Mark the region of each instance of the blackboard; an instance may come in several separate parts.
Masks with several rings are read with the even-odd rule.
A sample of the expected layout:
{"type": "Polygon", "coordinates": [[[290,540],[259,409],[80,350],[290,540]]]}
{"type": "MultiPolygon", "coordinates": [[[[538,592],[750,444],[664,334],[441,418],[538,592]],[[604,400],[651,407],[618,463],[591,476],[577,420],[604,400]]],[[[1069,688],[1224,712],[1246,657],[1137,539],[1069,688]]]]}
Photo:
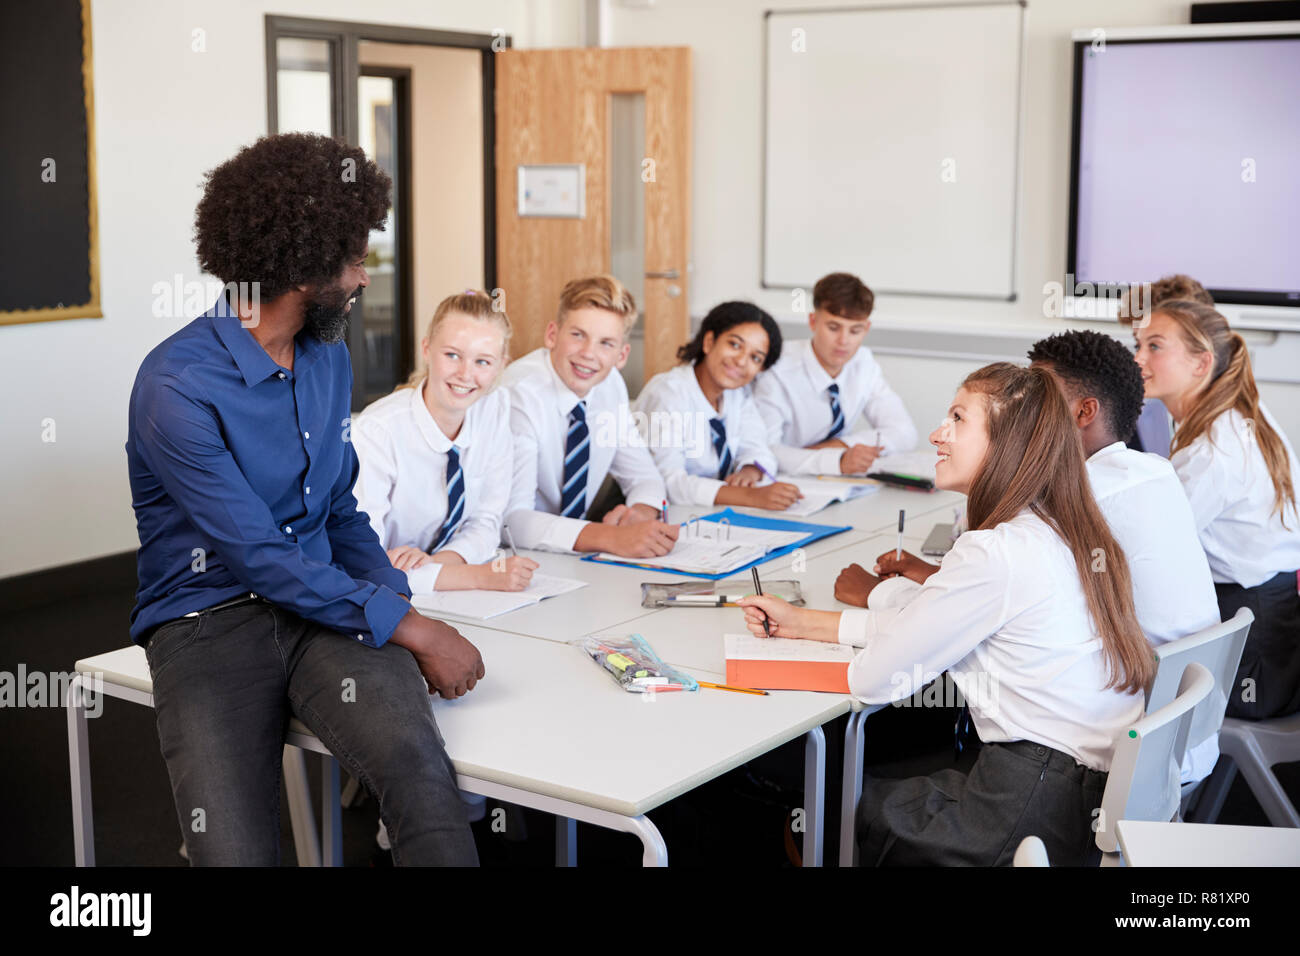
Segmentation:
{"type": "Polygon", "coordinates": [[[0,130],[4,130],[5,146],[0,152],[0,306],[0,324],[68,318],[100,317],[96,194],[95,189],[91,45],[89,0],[43,0],[0,4],[0,130]]]}

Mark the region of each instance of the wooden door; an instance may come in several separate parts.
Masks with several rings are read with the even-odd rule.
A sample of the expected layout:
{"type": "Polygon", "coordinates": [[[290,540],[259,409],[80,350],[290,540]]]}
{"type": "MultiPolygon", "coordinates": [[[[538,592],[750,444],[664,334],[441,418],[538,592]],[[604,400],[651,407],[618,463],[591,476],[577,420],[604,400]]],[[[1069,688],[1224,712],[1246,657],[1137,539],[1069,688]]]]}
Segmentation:
{"type": "Polygon", "coordinates": [[[683,47],[606,49],[504,50],[496,55],[496,135],[498,278],[515,331],[512,354],[518,357],[541,345],[546,323],[554,317],[560,290],[569,279],[610,271],[610,96],[616,93],[644,92],[646,158],[644,181],[645,234],[644,335],[645,378],[676,365],[675,352],[690,334],[688,275],[690,192],[690,49],[683,47]],[[582,163],[585,168],[585,215],[581,218],[520,218],[516,198],[517,169],[521,164],[582,163]]]}

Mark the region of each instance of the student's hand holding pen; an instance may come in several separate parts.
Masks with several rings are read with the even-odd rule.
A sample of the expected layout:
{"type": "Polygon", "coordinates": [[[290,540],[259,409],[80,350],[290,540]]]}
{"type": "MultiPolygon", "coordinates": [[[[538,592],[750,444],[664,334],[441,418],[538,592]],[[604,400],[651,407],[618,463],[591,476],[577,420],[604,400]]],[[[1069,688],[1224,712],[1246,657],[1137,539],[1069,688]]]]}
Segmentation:
{"type": "Polygon", "coordinates": [[[798,608],[779,598],[769,595],[748,595],[736,603],[743,609],[746,627],[757,637],[769,636],[763,628],[766,619],[771,638],[799,638],[834,643],[838,641],[839,613],[798,608]]]}
{"type": "Polygon", "coordinates": [[[937,571],[938,567],[909,552],[903,551],[899,557],[895,548],[878,556],[873,571],[882,577],[902,576],[918,583],[924,583],[928,577],[937,571]]]}
{"type": "Polygon", "coordinates": [[[858,444],[848,448],[840,458],[840,472],[847,475],[854,474],[865,474],[872,466],[880,455],[883,447],[858,444]]]}
{"type": "Polygon", "coordinates": [[[802,493],[795,484],[784,482],[777,482],[767,485],[749,489],[751,501],[751,506],[769,510],[782,511],[786,509],[803,497],[802,493]]]}
{"type": "Polygon", "coordinates": [[[614,529],[615,535],[614,546],[606,549],[611,552],[625,557],[657,557],[668,554],[674,546],[680,532],[680,526],[653,521],[625,522],[614,529]]]}

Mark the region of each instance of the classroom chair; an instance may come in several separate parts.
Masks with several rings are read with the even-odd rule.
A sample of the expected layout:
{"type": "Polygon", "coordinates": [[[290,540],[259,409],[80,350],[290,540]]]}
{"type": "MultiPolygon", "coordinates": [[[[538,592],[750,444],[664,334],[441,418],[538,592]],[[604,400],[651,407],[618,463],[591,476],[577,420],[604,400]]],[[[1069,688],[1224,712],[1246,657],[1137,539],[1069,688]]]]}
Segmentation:
{"type": "Polygon", "coordinates": [[[1031,835],[1025,837],[1020,843],[1014,855],[1012,867],[1049,867],[1050,863],[1043,842],[1039,837],[1031,835]]]}
{"type": "MultiPolygon", "coordinates": [[[[1156,648],[1157,674],[1147,694],[1147,713],[1159,709],[1174,700],[1184,670],[1188,663],[1195,661],[1205,666],[1215,678],[1215,686],[1205,706],[1199,709],[1190,729],[1187,744],[1189,750],[1216,734],[1223,724],[1229,695],[1233,692],[1240,660],[1254,617],[1249,609],[1241,607],[1233,618],[1156,648]]],[[[1187,809],[1206,781],[1183,787],[1182,808],[1187,809]]]]}
{"type": "Polygon", "coordinates": [[[1300,815],[1271,768],[1278,763],[1300,761],[1300,713],[1286,717],[1257,721],[1251,721],[1229,718],[1224,720],[1220,734],[1220,761],[1205,782],[1200,799],[1191,815],[1197,822],[1212,823],[1216,821],[1236,774],[1239,769],[1273,827],[1300,828],[1300,815]]]}
{"type": "Polygon", "coordinates": [[[1115,825],[1121,820],[1171,821],[1177,818],[1180,808],[1180,769],[1196,712],[1210,699],[1215,686],[1215,678],[1203,664],[1193,661],[1186,665],[1180,676],[1177,695],[1171,702],[1147,714],[1117,737],[1112,761],[1096,825],[1096,844],[1103,853],[1101,866],[1123,865],[1115,825]]]}

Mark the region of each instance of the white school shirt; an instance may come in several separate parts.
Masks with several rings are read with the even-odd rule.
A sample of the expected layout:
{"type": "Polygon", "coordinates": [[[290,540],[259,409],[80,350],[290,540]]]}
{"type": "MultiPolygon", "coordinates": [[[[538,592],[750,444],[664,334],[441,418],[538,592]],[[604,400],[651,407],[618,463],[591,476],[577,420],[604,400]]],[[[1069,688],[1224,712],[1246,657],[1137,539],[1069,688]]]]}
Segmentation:
{"type": "Polygon", "coordinates": [[[779,462],[781,471],[790,474],[840,474],[840,459],[845,449],[835,448],[812,450],[806,447],[826,440],[833,422],[828,389],[833,382],[839,385],[839,401],[846,428],[836,437],[849,445],[877,445],[877,431],[886,455],[910,450],[917,444],[917,430],[901,399],[889,386],[869,348],[861,347],[833,380],[817,360],[810,339],[787,342],[777,363],[758,377],[753,391],[767,429],[767,440],[779,462]]]}
{"type": "MultiPolygon", "coordinates": [[[[587,521],[561,516],[565,449],[570,413],[579,400],[554,370],[549,351],[541,347],[507,366],[502,382],[511,392],[510,428],[515,445],[511,496],[506,522],[517,547],[551,551],[571,551],[587,521]]],[[[585,412],[590,438],[585,511],[609,474],[619,484],[628,505],[645,504],[658,510],[667,496],[663,483],[631,420],[626,386],[617,368],[587,393],[585,412]]]]}
{"type": "Polygon", "coordinates": [[[721,412],[715,409],[700,388],[693,365],[685,364],[654,376],[644,387],[635,404],[638,425],[667,487],[668,500],[676,505],[713,506],[718,491],[726,482],[717,478],[721,460],[714,448],[710,419],[721,418],[724,424],[727,447],[731,453],[733,471],[750,464],[758,464],[774,477],[779,465],[767,443],[766,430],[756,404],[746,387],[723,390],[721,412]]]}
{"type": "MultiPolygon", "coordinates": [[[[1136,615],[1141,628],[1153,647],[1184,637],[1220,622],[1220,614],[1209,566],[1199,542],[1191,509],[1175,470],[1166,458],[1129,449],[1123,442],[1117,442],[1096,451],[1086,462],[1089,480],[1096,501],[1127,560],[1132,580],[1136,615]]],[[[1210,774],[1220,754],[1216,733],[1186,753],[1182,769],[1182,783],[1197,782],[1210,774]]]]}
{"type": "MultiPolygon", "coordinates": [[[[460,554],[469,565],[487,562],[499,547],[502,520],[509,500],[509,486],[501,477],[508,472],[512,453],[509,394],[498,386],[471,405],[454,443],[443,433],[424,404],[422,381],[416,388],[403,388],[369,405],[353,422],[351,434],[360,465],[354,492],[360,510],[366,512],[384,549],[410,545],[426,551],[433,546],[447,513],[446,467],[449,449],[456,445],[463,477],[464,507],[462,524],[442,548],[460,554]]],[[[432,592],[443,565],[429,563],[406,573],[413,593],[432,592]]]]}
{"type": "Polygon", "coordinates": [[[1108,689],[1102,642],[1092,623],[1073,556],[1064,541],[1029,510],[989,530],[965,531],[943,559],[940,567],[904,606],[878,610],[854,609],[842,612],[838,640],[861,648],[848,671],[850,691],[866,703],[886,703],[908,696],[947,669],[968,703],[975,727],[982,742],[1033,741],[1061,751],[1093,770],[1109,771],[1115,737],[1144,713],[1143,695],[1108,689]]]}
{"type": "MultiPolygon", "coordinates": [[[[1300,568],[1300,514],[1288,504],[1281,515],[1274,511],[1274,489],[1263,455],[1245,418],[1235,409],[1221,413],[1202,436],[1170,457],[1187,495],[1215,583],[1235,583],[1248,589],[1263,583],[1281,572],[1293,572],[1300,568]]],[[[1282,438],[1294,485],[1300,489],[1300,470],[1294,450],[1277,423],[1261,404],[1261,414],[1282,438]]]]}

